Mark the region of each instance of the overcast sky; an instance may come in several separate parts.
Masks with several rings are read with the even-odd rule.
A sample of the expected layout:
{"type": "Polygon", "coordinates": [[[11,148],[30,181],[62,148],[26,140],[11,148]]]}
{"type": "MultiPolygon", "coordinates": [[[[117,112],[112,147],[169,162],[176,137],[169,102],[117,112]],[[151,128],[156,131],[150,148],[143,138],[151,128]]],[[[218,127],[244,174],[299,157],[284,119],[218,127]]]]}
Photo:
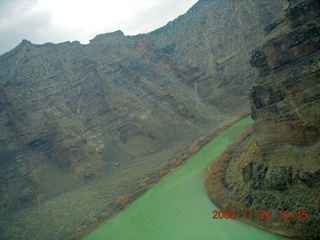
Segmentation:
{"type": "Polygon", "coordinates": [[[187,11],[198,0],[0,0],[0,54],[7,52],[19,44],[23,39],[27,39],[33,43],[40,44],[51,42],[57,43],[61,42],[78,40],[82,43],[87,43],[98,34],[115,31],[120,29],[127,35],[134,35],[149,32],[164,25],[187,11]]]}

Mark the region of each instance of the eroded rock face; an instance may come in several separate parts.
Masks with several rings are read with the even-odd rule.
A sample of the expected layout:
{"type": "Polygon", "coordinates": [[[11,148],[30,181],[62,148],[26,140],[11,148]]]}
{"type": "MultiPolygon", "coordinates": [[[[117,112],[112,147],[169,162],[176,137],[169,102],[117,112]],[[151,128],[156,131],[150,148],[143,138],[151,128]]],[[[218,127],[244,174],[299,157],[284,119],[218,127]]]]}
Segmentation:
{"type": "Polygon", "coordinates": [[[182,152],[186,145],[202,134],[206,133],[227,121],[237,118],[249,111],[248,91],[259,72],[249,64],[250,50],[265,38],[264,28],[288,2],[281,0],[270,4],[270,0],[226,1],[207,1],[201,0],[184,15],[151,33],[135,36],[125,36],[121,31],[98,35],[87,45],[81,45],[78,41],[53,44],[36,45],[24,39],[16,48],[0,57],[0,212],[8,214],[2,220],[0,233],[12,239],[21,231],[21,225],[30,230],[18,238],[28,239],[32,236],[41,239],[52,238],[43,227],[49,213],[54,222],[50,225],[50,234],[55,233],[57,239],[67,239],[74,233],[74,229],[90,218],[96,217],[101,211],[112,212],[111,202],[121,196],[129,196],[143,179],[161,171],[164,166],[182,152]],[[11,222],[16,224],[13,228],[11,222]]]}
{"type": "MultiPolygon", "coordinates": [[[[269,223],[259,218],[247,221],[282,235],[304,239],[319,239],[320,235],[319,223],[320,219],[320,183],[319,179],[320,167],[320,111],[320,47],[319,42],[320,30],[320,1],[307,0],[288,1],[289,5],[284,11],[282,19],[276,19],[266,29],[269,34],[265,43],[253,52],[250,63],[254,67],[259,68],[260,76],[250,90],[250,98],[253,120],[254,118],[253,132],[238,145],[230,148],[223,158],[231,160],[225,161],[225,174],[218,177],[209,174],[207,180],[208,190],[213,182],[224,181],[226,188],[223,196],[218,196],[211,192],[212,199],[223,208],[230,209],[234,207],[239,210],[247,208],[251,208],[258,213],[262,210],[270,210],[274,217],[269,223]],[[307,219],[300,219],[296,217],[286,220],[280,218],[279,211],[287,211],[294,215],[300,210],[305,210],[308,214],[307,219]],[[222,199],[228,199],[225,203],[222,199]]],[[[214,162],[212,169],[216,166],[214,162]]]]}
{"type": "Polygon", "coordinates": [[[297,3],[292,1],[290,7],[286,10],[285,17],[291,23],[287,23],[287,29],[283,26],[283,34],[275,38],[272,38],[258,50],[256,50],[251,60],[251,65],[259,68],[261,75],[258,84],[252,87],[250,94],[250,98],[252,105],[252,117],[257,121],[254,125],[255,131],[257,135],[261,135],[261,144],[271,143],[275,141],[280,142],[295,142],[300,144],[314,142],[318,137],[320,132],[319,127],[319,111],[317,111],[319,98],[319,89],[318,52],[320,48],[319,35],[320,37],[319,12],[319,3],[315,1],[308,1],[297,3]]]}

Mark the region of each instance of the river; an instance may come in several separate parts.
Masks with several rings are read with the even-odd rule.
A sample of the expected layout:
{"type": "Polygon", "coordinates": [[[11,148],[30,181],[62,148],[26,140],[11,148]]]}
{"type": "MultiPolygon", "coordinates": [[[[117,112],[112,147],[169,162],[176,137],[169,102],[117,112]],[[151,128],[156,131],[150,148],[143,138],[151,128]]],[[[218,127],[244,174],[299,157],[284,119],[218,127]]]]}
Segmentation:
{"type": "Polygon", "coordinates": [[[247,117],[236,123],[220,134],[212,140],[195,155],[185,163],[176,171],[155,185],[149,190],[138,198],[122,212],[92,232],[83,239],[88,240],[152,240],[239,240],[243,239],[248,240],[284,240],[285,238],[262,230],[237,220],[227,219],[212,220],[212,211],[218,209],[211,201],[207,195],[204,183],[204,178],[205,170],[227,147],[230,143],[252,124],[251,118],[247,117]]]}

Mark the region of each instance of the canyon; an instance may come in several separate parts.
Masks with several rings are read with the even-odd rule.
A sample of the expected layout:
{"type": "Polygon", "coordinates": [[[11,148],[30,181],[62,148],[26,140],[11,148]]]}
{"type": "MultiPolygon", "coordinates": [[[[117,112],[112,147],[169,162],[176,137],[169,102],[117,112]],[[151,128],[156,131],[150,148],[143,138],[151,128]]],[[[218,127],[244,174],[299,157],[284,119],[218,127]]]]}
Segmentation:
{"type": "MultiPolygon", "coordinates": [[[[247,162],[239,161],[234,168],[239,177],[243,176],[246,181],[244,195],[253,189],[279,191],[295,189],[293,182],[298,182],[302,189],[299,196],[311,194],[315,202],[318,195],[319,160],[317,139],[319,135],[319,72],[319,42],[318,1],[290,1],[282,0],[271,3],[267,0],[232,1],[200,0],[186,13],[164,26],[149,33],[135,36],[126,36],[120,31],[98,35],[86,45],[76,41],[56,44],[50,43],[39,45],[24,40],[14,49],[0,56],[0,235],[2,239],[73,239],[79,238],[97,224],[113,216],[143,192],[193,154],[220,129],[249,114],[251,105],[254,131],[242,144],[249,144],[239,149],[251,149],[247,154],[260,153],[253,156],[243,157],[247,162]],[[279,156],[286,156],[280,165],[279,156]]],[[[255,198],[249,194],[242,197],[248,202],[255,198]]],[[[227,173],[233,183],[237,180],[232,173],[227,173]]]]}
{"type": "Polygon", "coordinates": [[[265,210],[271,217],[268,221],[264,218],[246,219],[246,221],[279,234],[300,239],[319,239],[320,235],[319,223],[320,219],[320,153],[319,140],[320,132],[319,127],[320,67],[319,63],[320,53],[320,24],[319,20],[320,12],[320,6],[318,1],[290,1],[288,8],[283,11],[282,16],[274,20],[272,25],[268,26],[269,32],[265,42],[252,53],[251,65],[259,69],[260,73],[258,78],[250,89],[251,115],[254,121],[253,129],[239,141],[228,149],[212,166],[207,176],[206,183],[210,196],[217,205],[224,209],[252,209],[257,213],[265,210]],[[215,192],[216,184],[219,184],[219,191],[215,192]],[[289,214],[284,218],[285,211],[289,214]],[[303,210],[304,216],[300,217],[303,210]]]}

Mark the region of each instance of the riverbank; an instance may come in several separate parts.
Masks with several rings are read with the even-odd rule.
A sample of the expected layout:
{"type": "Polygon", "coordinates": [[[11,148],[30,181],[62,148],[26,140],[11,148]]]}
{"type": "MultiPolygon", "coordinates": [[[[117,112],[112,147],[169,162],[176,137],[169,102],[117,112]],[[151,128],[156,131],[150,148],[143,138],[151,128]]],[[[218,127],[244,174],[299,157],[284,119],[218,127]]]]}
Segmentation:
{"type": "Polygon", "coordinates": [[[108,210],[102,212],[98,215],[87,222],[83,225],[76,229],[73,239],[76,240],[81,239],[97,228],[102,224],[106,222],[114,217],[125,209],[136,199],[157,183],[166,177],[174,172],[185,162],[202,149],[203,145],[204,146],[223,131],[228,128],[235,123],[248,116],[250,113],[246,113],[236,117],[238,118],[231,119],[226,123],[205,134],[202,135],[195,139],[192,143],[185,147],[185,151],[177,156],[170,162],[154,175],[147,177],[140,182],[139,187],[134,190],[133,193],[127,196],[119,196],[112,204],[108,206],[108,210]]]}
{"type": "Polygon", "coordinates": [[[234,124],[214,138],[209,142],[198,152],[171,174],[156,184],[150,189],[138,198],[123,211],[119,214],[87,235],[83,240],[118,239],[160,240],[195,239],[207,240],[216,239],[279,240],[283,240],[286,238],[266,232],[260,229],[244,223],[230,219],[218,220],[212,219],[212,212],[218,209],[208,197],[204,182],[205,171],[212,162],[221,155],[224,150],[247,129],[251,126],[252,120],[249,116],[234,124]]]}
{"type": "Polygon", "coordinates": [[[304,226],[310,222],[318,221],[319,220],[316,216],[312,216],[310,209],[301,208],[300,215],[304,209],[307,212],[306,219],[301,215],[299,220],[296,214],[299,210],[295,211],[293,206],[297,201],[300,196],[297,192],[287,191],[285,196],[278,191],[258,190],[251,185],[245,185],[241,179],[246,177],[246,167],[250,159],[243,163],[239,160],[240,157],[253,156],[257,155],[255,144],[252,139],[252,130],[249,129],[236,141],[225,150],[221,156],[217,159],[207,168],[207,172],[205,178],[205,183],[208,195],[212,201],[216,205],[223,211],[235,211],[237,214],[237,220],[239,220],[276,234],[294,239],[317,239],[310,231],[306,232],[304,226]],[[288,209],[291,210],[291,215],[284,217],[283,212],[288,209]],[[242,217],[245,210],[247,214],[247,218],[242,217]],[[271,203],[271,196],[274,196],[274,203],[271,203]],[[287,204],[288,201],[292,201],[290,205],[287,204]],[[280,215],[280,210],[283,213],[280,215]]]}

